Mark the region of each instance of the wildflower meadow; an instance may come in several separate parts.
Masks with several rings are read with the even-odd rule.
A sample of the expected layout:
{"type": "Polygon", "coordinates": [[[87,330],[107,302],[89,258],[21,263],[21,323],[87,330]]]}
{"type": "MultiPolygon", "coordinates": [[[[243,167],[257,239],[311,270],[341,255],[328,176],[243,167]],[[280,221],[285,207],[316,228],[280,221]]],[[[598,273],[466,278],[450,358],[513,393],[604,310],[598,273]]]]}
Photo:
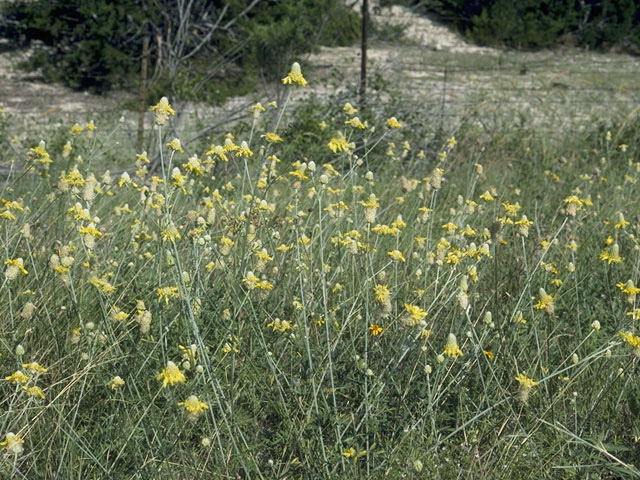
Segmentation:
{"type": "Polygon", "coordinates": [[[227,134],[209,135],[187,145],[172,125],[177,111],[168,98],[154,99],[153,151],[125,151],[111,140],[120,123],[81,118],[50,136],[36,129],[21,138],[7,113],[0,113],[4,151],[0,216],[4,274],[2,280],[0,477],[22,479],[111,478],[115,479],[516,478],[637,478],[640,474],[640,242],[640,120],[632,114],[608,126],[590,119],[581,130],[551,138],[522,130],[490,134],[471,123],[424,138],[429,119],[378,104],[361,107],[357,98],[293,107],[289,98],[313,82],[296,62],[282,81],[286,101],[255,103],[247,121],[229,125],[227,134]]]}

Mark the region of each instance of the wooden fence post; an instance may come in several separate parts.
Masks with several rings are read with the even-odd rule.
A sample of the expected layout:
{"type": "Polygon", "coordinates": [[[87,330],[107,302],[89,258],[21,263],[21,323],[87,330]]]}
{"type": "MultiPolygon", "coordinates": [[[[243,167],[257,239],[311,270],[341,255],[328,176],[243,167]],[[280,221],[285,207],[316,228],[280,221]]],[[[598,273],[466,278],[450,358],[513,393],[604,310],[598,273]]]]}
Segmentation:
{"type": "Polygon", "coordinates": [[[146,35],[143,39],[143,44],[141,64],[141,70],[139,92],[139,115],[138,120],[137,151],[141,152],[143,147],[144,137],[144,119],[146,112],[146,98],[148,59],[149,47],[149,39],[146,35]]]}

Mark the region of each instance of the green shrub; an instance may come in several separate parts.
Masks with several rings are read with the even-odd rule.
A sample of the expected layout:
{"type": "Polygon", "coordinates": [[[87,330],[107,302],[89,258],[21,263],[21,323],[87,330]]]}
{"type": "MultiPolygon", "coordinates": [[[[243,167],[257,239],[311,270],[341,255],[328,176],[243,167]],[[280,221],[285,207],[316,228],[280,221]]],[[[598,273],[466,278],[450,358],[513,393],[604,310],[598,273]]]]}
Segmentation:
{"type": "Polygon", "coordinates": [[[455,28],[475,42],[490,45],[502,45],[521,48],[546,48],[558,44],[566,33],[574,35],[582,46],[589,48],[604,48],[616,45],[636,51],[640,42],[640,8],[634,0],[593,0],[562,2],[550,0],[491,0],[487,1],[471,0],[383,0],[382,5],[398,4],[412,8],[419,12],[435,15],[438,19],[455,28]]]}
{"type": "MultiPolygon", "coordinates": [[[[171,14],[178,8],[168,1],[134,0],[117,0],[63,1],[35,0],[6,4],[3,9],[4,22],[0,22],[0,37],[8,38],[15,47],[38,46],[29,61],[23,66],[31,70],[40,69],[47,81],[60,81],[73,88],[103,92],[112,88],[136,85],[142,51],[143,37],[155,38],[160,34],[163,40],[176,35],[176,26],[171,14]]],[[[319,45],[346,45],[358,38],[360,25],[358,13],[347,9],[339,0],[263,1],[245,13],[246,3],[238,0],[227,0],[214,7],[214,14],[223,14],[230,25],[215,31],[208,45],[177,68],[165,70],[158,83],[171,88],[174,98],[219,100],[227,95],[245,93],[256,85],[259,78],[276,79],[292,61],[293,57],[312,50],[319,45]]],[[[153,66],[159,58],[155,42],[151,42],[150,61],[153,66]]],[[[197,41],[196,36],[186,38],[187,42],[197,41]]]]}

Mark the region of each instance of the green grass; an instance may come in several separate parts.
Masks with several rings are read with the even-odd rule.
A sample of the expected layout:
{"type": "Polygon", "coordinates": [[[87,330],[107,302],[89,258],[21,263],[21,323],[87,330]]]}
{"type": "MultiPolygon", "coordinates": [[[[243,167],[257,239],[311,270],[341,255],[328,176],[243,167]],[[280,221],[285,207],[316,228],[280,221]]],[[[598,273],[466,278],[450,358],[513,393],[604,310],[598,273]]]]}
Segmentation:
{"type": "MultiPolygon", "coordinates": [[[[388,129],[386,113],[358,112],[371,128],[360,130],[346,125],[342,105],[309,105],[283,122],[282,112],[270,108],[251,124],[236,126],[235,146],[246,140],[254,156],[228,151],[226,163],[205,144],[194,147],[197,161],[168,148],[167,126],[158,129],[156,179],[132,166],[127,177],[102,176],[121,157],[109,140],[121,126],[101,127],[92,136],[61,131],[45,147],[53,163],[46,166],[36,151],[37,140],[13,143],[4,158],[10,171],[2,185],[2,210],[4,261],[22,259],[26,275],[6,264],[1,291],[0,364],[4,379],[18,370],[28,374],[27,387],[39,386],[45,399],[30,395],[13,380],[2,381],[2,439],[11,431],[24,440],[23,451],[5,446],[0,469],[5,478],[512,478],[637,478],[640,442],[637,336],[620,337],[620,332],[637,332],[637,300],[615,284],[640,281],[640,201],[638,195],[640,123],[632,118],[607,130],[593,121],[561,143],[529,129],[491,134],[471,124],[458,129],[455,141],[434,134],[417,116],[398,117],[404,128],[388,129]],[[177,363],[186,380],[162,387],[167,362],[177,363]],[[335,154],[326,146],[339,130],[354,144],[335,154]],[[189,414],[181,403],[194,394],[208,406],[198,414],[189,414]],[[444,355],[453,333],[463,356],[444,355]],[[603,261],[600,254],[611,251],[617,246],[621,263],[603,261]],[[540,288],[553,297],[553,314],[545,308],[540,288]],[[275,130],[285,142],[272,144],[262,135],[275,130]],[[538,383],[526,389],[515,379],[522,374],[538,383]],[[30,372],[27,362],[39,362],[47,373],[30,372]],[[574,194],[580,201],[574,213],[566,200],[574,194]],[[397,229],[394,234],[379,234],[377,224],[397,229]],[[64,159],[62,147],[68,139],[73,151],[64,159]],[[400,251],[404,260],[394,260],[387,252],[400,251]],[[373,198],[379,205],[372,220],[373,198]]],[[[3,143],[17,134],[6,121],[3,143]]]]}

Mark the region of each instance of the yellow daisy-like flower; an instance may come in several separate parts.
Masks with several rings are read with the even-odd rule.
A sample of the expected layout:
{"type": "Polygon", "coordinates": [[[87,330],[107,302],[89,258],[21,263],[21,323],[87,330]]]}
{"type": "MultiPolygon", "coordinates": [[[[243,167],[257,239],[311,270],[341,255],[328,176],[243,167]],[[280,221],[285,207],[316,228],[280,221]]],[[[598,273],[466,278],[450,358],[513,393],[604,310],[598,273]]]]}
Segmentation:
{"type": "Polygon", "coordinates": [[[420,307],[415,305],[411,305],[406,303],[403,305],[415,323],[419,322],[429,314],[420,307]]]}
{"type": "Polygon", "coordinates": [[[5,376],[5,381],[11,382],[22,385],[26,384],[30,379],[31,378],[22,372],[23,371],[18,370],[12,374],[6,377],[5,376]]]}
{"type": "Polygon", "coordinates": [[[354,145],[349,143],[343,135],[340,132],[337,137],[332,137],[327,145],[330,150],[334,153],[349,152],[350,148],[354,148],[354,145]]]}
{"type": "Polygon", "coordinates": [[[23,448],[24,441],[21,437],[11,432],[7,433],[4,441],[0,442],[0,447],[1,447],[9,452],[16,454],[21,454],[24,450],[24,446],[23,448]]]}
{"type": "Polygon", "coordinates": [[[394,116],[387,119],[387,124],[389,128],[394,129],[398,129],[402,127],[402,124],[397,120],[398,119],[394,116]]]}
{"type": "Polygon", "coordinates": [[[619,335],[623,340],[633,348],[635,356],[640,357],[640,336],[634,334],[630,332],[620,332],[619,335]]]}
{"type": "Polygon", "coordinates": [[[379,325],[375,324],[371,324],[369,327],[369,331],[370,330],[372,335],[375,336],[377,336],[383,333],[384,329],[379,325]]]}
{"type": "Polygon", "coordinates": [[[71,132],[73,137],[76,138],[84,131],[83,127],[76,123],[71,128],[71,132]]]}
{"type": "Polygon", "coordinates": [[[520,384],[519,399],[521,401],[524,403],[528,400],[529,394],[533,387],[538,385],[540,383],[528,377],[525,374],[521,373],[514,379],[520,384]]]}
{"type": "Polygon", "coordinates": [[[158,374],[156,378],[158,381],[162,381],[162,387],[165,388],[168,386],[173,386],[179,383],[186,383],[186,377],[182,373],[177,365],[173,361],[168,361],[166,367],[158,374]]]}
{"type": "Polygon", "coordinates": [[[40,387],[34,386],[29,387],[25,386],[22,386],[23,391],[25,391],[28,395],[33,397],[37,397],[43,400],[45,399],[45,396],[43,392],[40,387]]]}
{"type": "Polygon", "coordinates": [[[390,257],[394,260],[404,262],[402,263],[406,262],[406,260],[401,251],[397,250],[392,250],[387,253],[389,257],[390,257]]]}
{"type": "Polygon", "coordinates": [[[357,109],[353,107],[351,103],[348,102],[344,105],[343,110],[346,114],[350,116],[355,115],[358,111],[357,109]]]}
{"type": "Polygon", "coordinates": [[[176,138],[174,138],[174,139],[166,144],[167,147],[174,151],[176,151],[180,153],[184,153],[180,140],[176,138]]]}
{"type": "Polygon", "coordinates": [[[282,80],[283,84],[296,84],[303,87],[306,87],[308,83],[302,74],[300,66],[298,62],[294,62],[291,67],[291,70],[286,77],[282,80]]]}
{"type": "Polygon", "coordinates": [[[463,353],[459,347],[455,336],[452,332],[448,336],[446,344],[443,353],[446,355],[455,359],[463,355],[463,353]]]}
{"type": "Polygon", "coordinates": [[[280,143],[284,141],[282,137],[281,136],[274,132],[267,132],[266,134],[262,135],[262,138],[264,138],[270,143],[280,143]]]}
{"type": "Polygon", "coordinates": [[[4,264],[8,266],[5,272],[5,276],[8,280],[12,280],[16,278],[18,273],[25,275],[29,273],[24,267],[24,262],[22,258],[18,258],[16,259],[7,259],[4,264]]]}
{"type": "Polygon", "coordinates": [[[601,252],[600,257],[601,261],[606,261],[609,265],[613,263],[618,263],[618,264],[622,263],[622,259],[619,253],[619,247],[617,243],[616,243],[611,246],[609,250],[605,250],[601,252]]]}
{"type": "Polygon", "coordinates": [[[151,111],[155,111],[155,120],[156,124],[160,125],[164,125],[168,120],[170,116],[174,116],[175,112],[169,103],[167,97],[162,97],[156,105],[151,107],[151,111]]]}
{"type": "Polygon", "coordinates": [[[207,403],[203,402],[195,395],[190,395],[186,400],[182,402],[178,402],[177,405],[183,407],[185,411],[189,414],[190,418],[194,419],[206,410],[209,409],[209,405],[207,403]]]}
{"type": "Polygon", "coordinates": [[[349,125],[355,128],[362,129],[362,130],[366,128],[366,126],[358,117],[354,117],[344,122],[344,124],[349,125]]]}
{"type": "Polygon", "coordinates": [[[552,315],[555,309],[554,301],[554,297],[546,293],[546,292],[543,288],[539,288],[539,299],[537,303],[534,308],[538,310],[544,310],[547,314],[552,315]]]}
{"type": "Polygon", "coordinates": [[[119,376],[115,376],[109,383],[109,387],[113,390],[115,390],[124,386],[125,385],[125,381],[119,376]]]}
{"type": "Polygon", "coordinates": [[[161,287],[157,289],[157,294],[160,301],[164,300],[166,305],[169,305],[170,299],[175,298],[179,298],[180,296],[178,289],[178,287],[174,286],[169,286],[165,287],[161,287]]]}
{"type": "Polygon", "coordinates": [[[32,362],[30,363],[24,363],[23,362],[22,367],[34,373],[47,373],[48,369],[40,365],[40,364],[36,362],[32,362]]]}

